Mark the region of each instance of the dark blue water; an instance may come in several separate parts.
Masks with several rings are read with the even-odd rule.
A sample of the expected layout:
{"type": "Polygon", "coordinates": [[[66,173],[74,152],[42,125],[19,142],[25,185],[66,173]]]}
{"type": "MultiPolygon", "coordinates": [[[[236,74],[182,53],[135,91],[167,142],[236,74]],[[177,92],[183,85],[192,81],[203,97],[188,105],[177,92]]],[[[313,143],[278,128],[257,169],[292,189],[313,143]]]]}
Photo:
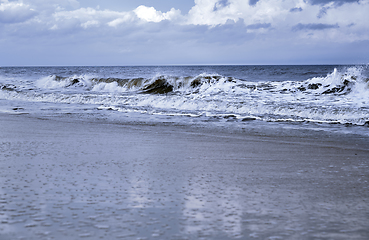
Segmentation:
{"type": "Polygon", "coordinates": [[[90,74],[101,77],[113,77],[132,78],[139,77],[150,78],[156,76],[157,74],[180,77],[183,76],[196,76],[203,73],[214,74],[218,74],[223,76],[232,77],[248,81],[288,81],[286,80],[301,81],[315,77],[323,77],[337,68],[342,69],[348,66],[334,65],[314,65],[292,66],[288,65],[284,66],[266,65],[267,66],[254,65],[240,66],[235,66],[135,66],[124,67],[119,66],[103,67],[6,67],[0,68],[0,77],[15,77],[38,78],[42,76],[56,75],[61,76],[72,76],[77,75],[90,74]]]}

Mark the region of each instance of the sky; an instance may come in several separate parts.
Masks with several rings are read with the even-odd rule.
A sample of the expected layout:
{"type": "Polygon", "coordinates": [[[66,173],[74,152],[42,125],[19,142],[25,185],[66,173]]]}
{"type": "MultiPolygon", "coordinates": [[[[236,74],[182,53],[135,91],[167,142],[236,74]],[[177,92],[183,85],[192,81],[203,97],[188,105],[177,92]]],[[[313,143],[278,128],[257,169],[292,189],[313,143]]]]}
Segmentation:
{"type": "Polygon", "coordinates": [[[116,66],[139,65],[192,65],[227,64],[243,65],[274,64],[369,64],[369,0],[193,0],[119,0],[0,0],[0,66],[116,66]]]}

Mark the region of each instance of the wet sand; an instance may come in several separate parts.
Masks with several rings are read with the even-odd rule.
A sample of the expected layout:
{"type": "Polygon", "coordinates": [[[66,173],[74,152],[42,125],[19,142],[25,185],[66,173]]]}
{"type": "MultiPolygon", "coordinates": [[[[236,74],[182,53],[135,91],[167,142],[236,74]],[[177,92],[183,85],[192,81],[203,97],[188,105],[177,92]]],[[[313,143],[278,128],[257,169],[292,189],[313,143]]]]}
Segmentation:
{"type": "Polygon", "coordinates": [[[36,119],[25,115],[14,115],[0,114],[0,240],[27,239],[369,239],[369,151],[365,142],[359,145],[344,139],[303,138],[280,136],[262,136],[238,133],[233,134],[185,127],[162,126],[126,125],[36,119]]]}

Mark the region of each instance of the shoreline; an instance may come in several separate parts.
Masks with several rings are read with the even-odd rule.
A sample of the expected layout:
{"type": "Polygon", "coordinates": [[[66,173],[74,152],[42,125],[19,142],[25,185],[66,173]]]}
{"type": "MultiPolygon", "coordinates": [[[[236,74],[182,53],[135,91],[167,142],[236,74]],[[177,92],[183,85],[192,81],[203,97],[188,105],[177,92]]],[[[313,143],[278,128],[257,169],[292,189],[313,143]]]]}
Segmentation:
{"type": "Polygon", "coordinates": [[[368,142],[357,143],[351,139],[321,138],[318,132],[316,138],[283,135],[269,136],[238,132],[228,133],[219,129],[215,131],[184,126],[138,125],[39,119],[25,115],[0,114],[0,177],[2,184],[0,191],[0,238],[5,240],[23,237],[27,239],[171,239],[309,239],[313,238],[330,239],[367,239],[369,235],[367,228],[369,224],[369,179],[368,142]]]}

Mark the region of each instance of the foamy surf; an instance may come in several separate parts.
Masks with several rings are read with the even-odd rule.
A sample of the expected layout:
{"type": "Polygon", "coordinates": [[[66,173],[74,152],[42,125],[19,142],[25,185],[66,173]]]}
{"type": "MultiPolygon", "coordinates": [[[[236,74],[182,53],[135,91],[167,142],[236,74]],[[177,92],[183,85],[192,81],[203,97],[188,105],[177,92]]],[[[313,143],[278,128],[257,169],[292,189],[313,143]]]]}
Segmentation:
{"type": "Polygon", "coordinates": [[[4,105],[16,102],[27,111],[41,113],[40,104],[45,106],[49,114],[58,114],[70,111],[82,114],[86,110],[91,115],[111,117],[111,111],[116,112],[113,118],[119,118],[119,114],[128,115],[136,121],[155,121],[155,116],[160,116],[156,121],[162,121],[164,116],[172,122],[187,124],[190,117],[201,123],[216,122],[225,126],[237,124],[241,126],[252,120],[267,122],[322,123],[365,126],[369,125],[369,78],[367,66],[330,67],[326,66],[262,66],[258,67],[238,66],[223,67],[210,66],[201,68],[191,67],[155,67],[155,73],[151,74],[152,67],[98,68],[94,68],[95,73],[89,68],[78,68],[78,72],[71,67],[66,69],[50,68],[37,69],[39,73],[35,74],[35,69],[31,69],[20,75],[15,67],[11,69],[14,75],[9,78],[9,74],[0,73],[0,98],[4,105]],[[136,112],[140,115],[129,115],[136,112]]]}

